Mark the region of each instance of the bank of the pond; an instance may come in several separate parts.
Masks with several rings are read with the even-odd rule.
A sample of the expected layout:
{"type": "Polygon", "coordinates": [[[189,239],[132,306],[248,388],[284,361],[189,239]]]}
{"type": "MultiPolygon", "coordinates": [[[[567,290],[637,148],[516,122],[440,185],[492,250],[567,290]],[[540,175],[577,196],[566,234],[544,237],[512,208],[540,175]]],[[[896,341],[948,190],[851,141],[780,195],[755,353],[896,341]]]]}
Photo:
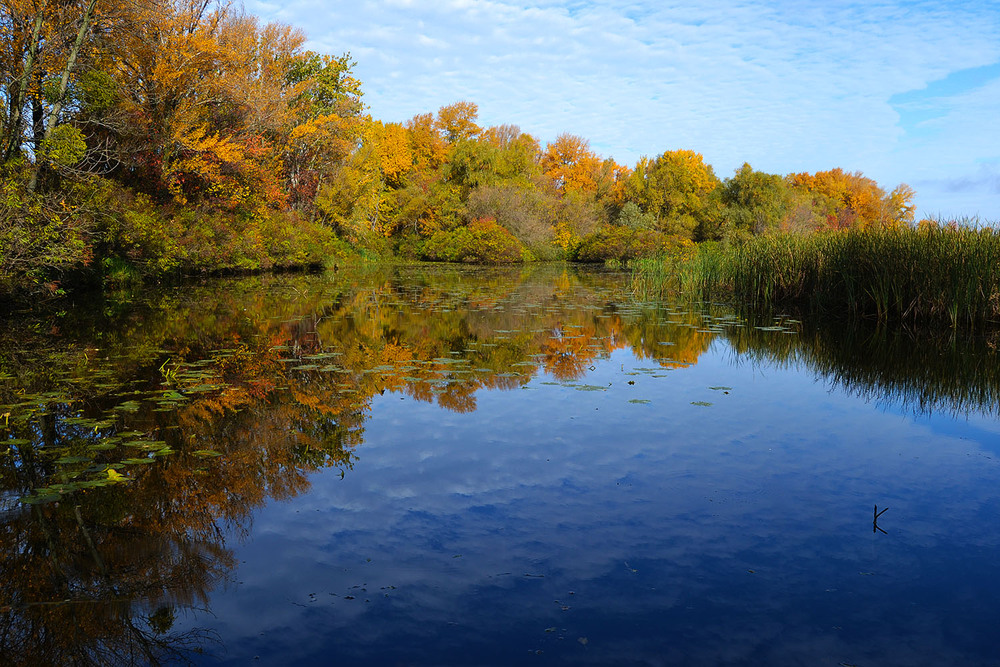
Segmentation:
{"type": "Polygon", "coordinates": [[[0,303],[32,303],[83,289],[120,287],[155,282],[171,282],[197,276],[302,270],[331,266],[362,255],[339,237],[328,226],[291,211],[266,211],[250,216],[228,212],[156,204],[149,198],[96,178],[59,190],[30,194],[12,177],[0,189],[7,199],[0,203],[0,303]]]}
{"type": "Polygon", "coordinates": [[[651,299],[671,292],[711,299],[727,297],[753,308],[771,308],[797,305],[822,314],[916,323],[943,324],[956,328],[982,328],[1000,324],[1000,234],[990,228],[924,226],[919,228],[852,230],[811,235],[776,234],[760,236],[732,244],[704,244],[691,251],[653,260],[639,260],[631,264],[633,289],[651,299]]]}

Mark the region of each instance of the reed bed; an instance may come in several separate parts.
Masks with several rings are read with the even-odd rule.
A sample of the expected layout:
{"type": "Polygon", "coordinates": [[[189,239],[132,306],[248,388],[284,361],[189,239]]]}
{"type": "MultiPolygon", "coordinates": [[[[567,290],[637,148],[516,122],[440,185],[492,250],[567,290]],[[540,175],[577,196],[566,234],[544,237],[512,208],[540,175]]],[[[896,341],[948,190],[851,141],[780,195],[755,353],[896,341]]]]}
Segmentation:
{"type": "Polygon", "coordinates": [[[686,254],[633,263],[633,289],[647,299],[671,293],[713,300],[723,295],[754,308],[774,308],[794,304],[827,314],[919,323],[941,323],[958,329],[1000,325],[1000,233],[991,228],[943,227],[933,226],[921,228],[854,230],[808,235],[776,234],[756,237],[739,244],[702,246],[686,254]]]}

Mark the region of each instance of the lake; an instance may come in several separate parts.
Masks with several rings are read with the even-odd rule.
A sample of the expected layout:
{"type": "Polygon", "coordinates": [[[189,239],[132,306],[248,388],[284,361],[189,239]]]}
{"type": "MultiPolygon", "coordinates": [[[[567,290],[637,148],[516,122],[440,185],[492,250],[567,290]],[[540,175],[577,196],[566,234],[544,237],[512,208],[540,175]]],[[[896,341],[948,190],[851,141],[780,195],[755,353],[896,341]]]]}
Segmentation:
{"type": "Polygon", "coordinates": [[[630,296],[626,274],[560,265],[535,265],[512,269],[429,266],[376,268],[219,280],[39,307],[35,314],[12,314],[0,327],[0,469],[2,473],[0,657],[1,664],[406,665],[1000,665],[1000,451],[998,335],[956,336],[820,323],[792,314],[752,316],[720,303],[641,303],[630,296]]]}

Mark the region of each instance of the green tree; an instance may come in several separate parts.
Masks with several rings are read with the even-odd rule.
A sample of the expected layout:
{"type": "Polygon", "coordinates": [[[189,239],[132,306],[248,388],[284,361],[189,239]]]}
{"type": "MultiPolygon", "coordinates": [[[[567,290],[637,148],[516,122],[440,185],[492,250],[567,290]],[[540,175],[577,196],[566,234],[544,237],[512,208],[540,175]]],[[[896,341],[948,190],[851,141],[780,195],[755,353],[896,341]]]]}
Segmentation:
{"type": "Polygon", "coordinates": [[[625,201],[635,202],[645,212],[655,217],[657,230],[687,238],[694,238],[699,225],[708,220],[713,212],[711,195],[719,185],[719,181],[711,167],[705,163],[702,155],[691,150],[678,150],[665,152],[653,160],[643,157],[625,180],[625,201]]]}
{"type": "Polygon", "coordinates": [[[738,234],[758,234],[778,228],[787,216],[792,197],[784,180],[781,176],[753,170],[749,164],[745,163],[731,177],[725,180],[720,189],[720,199],[723,207],[720,218],[722,225],[707,232],[708,238],[738,234]]]}

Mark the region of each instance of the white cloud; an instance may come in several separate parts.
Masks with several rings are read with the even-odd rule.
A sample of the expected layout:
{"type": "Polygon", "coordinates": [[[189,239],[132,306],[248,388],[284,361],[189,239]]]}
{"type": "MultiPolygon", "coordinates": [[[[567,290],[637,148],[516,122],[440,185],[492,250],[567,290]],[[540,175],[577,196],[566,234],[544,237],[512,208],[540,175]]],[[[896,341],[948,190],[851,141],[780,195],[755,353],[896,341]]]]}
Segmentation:
{"type": "MultiPolygon", "coordinates": [[[[478,103],[483,124],[516,123],[545,142],[566,131],[587,137],[595,149],[624,163],[675,148],[697,149],[725,177],[744,161],[771,172],[812,171],[838,166],[867,173],[889,188],[901,181],[966,177],[980,161],[1000,158],[994,119],[1000,96],[996,85],[942,102],[943,113],[932,136],[912,137],[899,126],[900,114],[888,103],[891,95],[920,88],[955,71],[1000,62],[1000,9],[983,3],[928,3],[891,0],[875,4],[819,1],[766,3],[759,0],[728,0],[708,5],[654,3],[454,0],[446,3],[370,0],[348,9],[331,9],[310,0],[293,0],[279,9],[260,1],[247,7],[265,19],[277,19],[306,29],[312,49],[353,53],[373,116],[398,121],[464,98],[478,103]]],[[[985,216],[1000,219],[1000,197],[984,195],[985,216]]]]}

